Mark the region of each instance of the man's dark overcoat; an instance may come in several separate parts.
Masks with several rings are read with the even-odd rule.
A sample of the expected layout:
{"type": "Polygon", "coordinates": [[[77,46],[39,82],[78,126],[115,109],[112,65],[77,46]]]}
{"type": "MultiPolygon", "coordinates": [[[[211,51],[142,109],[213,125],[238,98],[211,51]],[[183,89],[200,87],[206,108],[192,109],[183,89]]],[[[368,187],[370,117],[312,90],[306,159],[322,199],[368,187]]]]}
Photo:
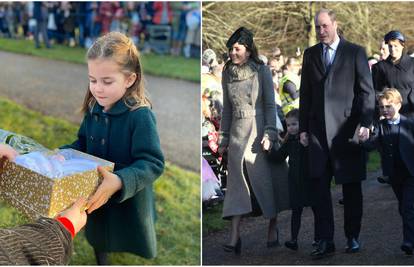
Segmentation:
{"type": "Polygon", "coordinates": [[[375,101],[371,75],[364,49],[341,38],[333,61],[327,73],[322,60],[323,45],[320,43],[305,50],[304,54],[300,93],[300,131],[309,133],[310,177],[320,177],[326,169],[329,159],[331,162],[332,170],[337,184],[357,182],[366,178],[366,155],[361,146],[350,142],[355,133],[358,124],[368,128],[372,123],[375,101]]]}

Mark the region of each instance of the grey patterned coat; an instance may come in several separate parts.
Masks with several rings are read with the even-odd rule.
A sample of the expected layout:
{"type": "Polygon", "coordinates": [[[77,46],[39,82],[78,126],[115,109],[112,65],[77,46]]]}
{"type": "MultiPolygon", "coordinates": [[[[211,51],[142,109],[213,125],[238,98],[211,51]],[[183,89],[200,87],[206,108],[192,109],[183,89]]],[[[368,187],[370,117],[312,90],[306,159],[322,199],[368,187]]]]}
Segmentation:
{"type": "Polygon", "coordinates": [[[278,212],[289,208],[289,200],[287,178],[287,167],[285,163],[277,165],[269,160],[261,145],[262,138],[266,137],[273,141],[277,138],[276,121],[276,113],[272,77],[268,67],[249,60],[246,64],[239,66],[231,64],[224,70],[222,79],[223,91],[223,108],[221,124],[219,146],[228,148],[228,167],[227,188],[223,210],[223,218],[250,213],[252,209],[250,194],[243,172],[243,161],[245,162],[249,181],[265,218],[273,218],[278,212]]]}
{"type": "Polygon", "coordinates": [[[68,264],[73,248],[73,242],[70,234],[63,225],[56,220],[48,218],[42,218],[33,223],[12,228],[4,229],[0,229],[0,265],[64,265],[68,264]]]}

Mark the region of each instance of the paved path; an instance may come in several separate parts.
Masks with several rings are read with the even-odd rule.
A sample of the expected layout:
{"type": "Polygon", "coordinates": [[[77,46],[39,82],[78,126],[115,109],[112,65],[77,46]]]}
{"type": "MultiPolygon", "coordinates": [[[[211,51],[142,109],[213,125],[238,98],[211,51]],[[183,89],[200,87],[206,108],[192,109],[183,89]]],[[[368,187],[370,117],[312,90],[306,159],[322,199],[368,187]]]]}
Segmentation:
{"type": "MultiPolygon", "coordinates": [[[[88,74],[86,65],[82,65],[4,52],[0,51],[0,95],[7,97],[31,109],[36,110],[44,114],[62,118],[77,123],[81,122],[82,116],[76,112],[82,103],[88,82],[88,74]]],[[[200,108],[199,85],[195,83],[146,75],[147,88],[153,103],[153,109],[157,117],[159,131],[162,147],[168,161],[172,162],[182,167],[198,172],[200,168],[200,108]]]]}
{"type": "MultiPolygon", "coordinates": [[[[242,223],[242,255],[238,256],[224,252],[220,246],[228,239],[229,229],[203,237],[203,265],[210,265],[414,265],[414,257],[406,257],[400,249],[402,237],[402,223],[397,210],[397,202],[390,186],[379,184],[375,179],[380,173],[370,173],[370,178],[363,183],[364,209],[363,223],[360,237],[362,244],[362,252],[351,255],[344,253],[345,239],[343,229],[343,207],[337,203],[341,195],[341,186],[336,186],[332,191],[335,219],[335,241],[337,250],[334,256],[320,260],[311,260],[309,255],[312,250],[311,244],[313,237],[313,217],[310,208],[305,209],[302,219],[302,227],[299,236],[299,249],[296,253],[282,246],[268,250],[265,245],[267,224],[263,218],[253,218],[245,219],[242,223]]],[[[290,238],[290,212],[282,212],[279,218],[280,238],[283,243],[290,238]]]]}

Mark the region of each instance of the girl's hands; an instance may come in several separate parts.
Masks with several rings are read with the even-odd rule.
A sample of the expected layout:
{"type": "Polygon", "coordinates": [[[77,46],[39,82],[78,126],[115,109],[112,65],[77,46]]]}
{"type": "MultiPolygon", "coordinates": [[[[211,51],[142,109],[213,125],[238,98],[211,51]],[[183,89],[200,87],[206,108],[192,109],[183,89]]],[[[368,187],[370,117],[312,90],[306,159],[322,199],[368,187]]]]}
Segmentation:
{"type": "Polygon", "coordinates": [[[0,144],[0,158],[3,157],[7,158],[8,160],[12,161],[16,158],[15,157],[19,155],[20,154],[16,151],[10,146],[5,144],[0,144]]]}
{"type": "Polygon", "coordinates": [[[98,170],[103,177],[103,180],[101,184],[98,188],[94,195],[90,198],[87,205],[88,209],[88,214],[92,213],[95,210],[99,208],[106,203],[113,194],[122,188],[122,182],[120,178],[116,175],[108,171],[104,168],[102,166],[98,166],[98,170]]]}

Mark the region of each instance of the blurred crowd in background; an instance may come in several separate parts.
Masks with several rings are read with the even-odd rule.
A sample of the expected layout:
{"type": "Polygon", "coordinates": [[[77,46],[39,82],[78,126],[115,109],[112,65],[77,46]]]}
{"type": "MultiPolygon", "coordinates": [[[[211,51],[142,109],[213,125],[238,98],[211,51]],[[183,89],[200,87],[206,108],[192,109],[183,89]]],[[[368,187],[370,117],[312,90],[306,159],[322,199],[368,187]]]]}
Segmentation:
{"type": "Polygon", "coordinates": [[[200,56],[200,30],[201,18],[199,2],[187,2],[178,2],[4,2],[0,3],[0,37],[7,38],[18,38],[33,39],[37,48],[41,47],[42,42],[46,48],[51,48],[55,44],[63,44],[72,47],[78,46],[86,48],[90,47],[94,40],[101,35],[111,31],[116,31],[124,33],[131,37],[135,43],[143,53],[151,52],[196,58],[200,56]]]}

